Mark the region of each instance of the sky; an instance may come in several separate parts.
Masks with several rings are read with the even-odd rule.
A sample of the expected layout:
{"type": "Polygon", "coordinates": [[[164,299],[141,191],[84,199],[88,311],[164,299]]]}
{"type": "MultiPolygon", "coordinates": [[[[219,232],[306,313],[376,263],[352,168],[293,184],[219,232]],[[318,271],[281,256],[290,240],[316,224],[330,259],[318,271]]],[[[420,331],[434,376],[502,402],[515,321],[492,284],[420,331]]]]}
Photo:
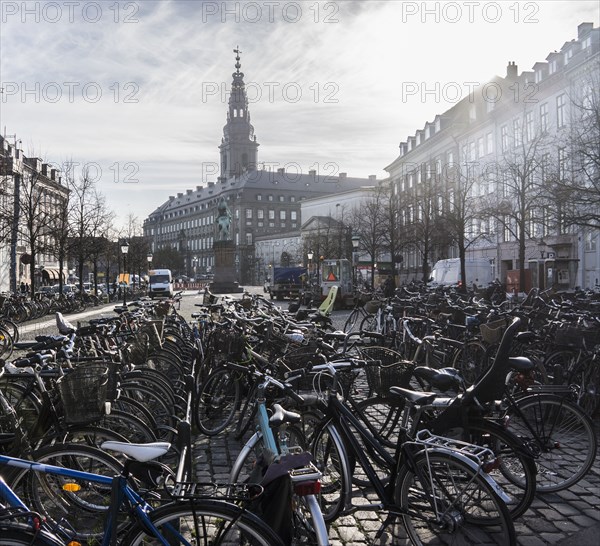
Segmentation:
{"type": "Polygon", "coordinates": [[[494,76],[505,76],[508,61],[515,61],[521,73],[576,36],[580,22],[599,24],[600,4],[596,1],[347,1],[206,1],[192,0],[84,1],[0,1],[0,129],[9,141],[21,140],[24,153],[61,167],[71,162],[78,176],[86,165],[121,226],[131,214],[142,221],[171,195],[217,180],[221,139],[235,62],[234,48],[239,47],[248,95],[250,113],[259,145],[258,161],[266,167],[363,177],[386,177],[385,167],[397,157],[399,143],[494,76]]]}

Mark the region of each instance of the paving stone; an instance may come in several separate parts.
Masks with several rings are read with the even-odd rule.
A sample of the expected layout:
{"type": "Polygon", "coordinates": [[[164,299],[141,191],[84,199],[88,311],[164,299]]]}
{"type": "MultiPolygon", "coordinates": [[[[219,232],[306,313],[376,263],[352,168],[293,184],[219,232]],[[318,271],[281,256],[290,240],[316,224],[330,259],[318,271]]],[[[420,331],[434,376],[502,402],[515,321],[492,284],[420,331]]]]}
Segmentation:
{"type": "Polygon", "coordinates": [[[562,533],[542,533],[539,537],[543,540],[548,544],[558,544],[566,538],[566,535],[562,533]]]}
{"type": "Polygon", "coordinates": [[[547,544],[537,536],[522,536],[517,533],[518,544],[522,546],[544,546],[547,544]]]}

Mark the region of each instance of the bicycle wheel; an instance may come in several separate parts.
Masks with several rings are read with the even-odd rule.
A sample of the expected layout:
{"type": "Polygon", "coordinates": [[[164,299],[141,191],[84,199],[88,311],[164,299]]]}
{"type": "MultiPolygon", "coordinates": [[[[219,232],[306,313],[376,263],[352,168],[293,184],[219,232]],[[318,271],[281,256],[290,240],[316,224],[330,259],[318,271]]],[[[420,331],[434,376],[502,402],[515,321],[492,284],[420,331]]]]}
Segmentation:
{"type": "Polygon", "coordinates": [[[239,440],[247,431],[254,421],[257,411],[257,402],[256,398],[257,394],[257,389],[253,385],[248,393],[240,411],[235,433],[235,438],[239,440]]]}
{"type": "Polygon", "coordinates": [[[43,531],[34,532],[30,530],[32,525],[10,524],[8,525],[0,525],[0,546],[63,546],[64,542],[57,537],[55,538],[43,531]]]}
{"type": "MultiPolygon", "coordinates": [[[[149,513],[153,524],[171,546],[182,545],[190,546],[223,545],[282,546],[283,542],[279,538],[270,528],[257,517],[239,507],[224,501],[204,499],[200,499],[187,502],[167,505],[149,513]]],[[[158,545],[163,543],[149,534],[141,521],[126,536],[123,543],[132,546],[158,545]]]]}
{"type": "MultiPolygon", "coordinates": [[[[103,537],[103,522],[111,500],[111,486],[82,480],[77,480],[70,477],[25,470],[19,471],[9,483],[27,502],[32,508],[50,521],[53,528],[69,533],[75,533],[74,540],[93,540],[103,537]]],[[[77,444],[64,444],[44,447],[34,452],[32,457],[37,463],[46,464],[108,476],[118,475],[123,467],[115,458],[99,449],[77,444]]]]}
{"type": "Polygon", "coordinates": [[[537,479],[537,492],[553,492],[565,489],[576,483],[587,474],[595,459],[597,446],[597,440],[592,421],[579,406],[562,397],[550,394],[528,396],[520,399],[507,409],[508,430],[523,440],[537,455],[536,461],[538,470],[537,479]]]}
{"type": "Polygon", "coordinates": [[[414,461],[414,468],[410,469],[405,465],[398,476],[395,489],[395,501],[404,513],[401,519],[413,545],[482,544],[492,544],[502,546],[516,544],[515,530],[506,505],[500,498],[489,483],[469,465],[451,454],[431,451],[423,453],[414,461]]]}
{"type": "Polygon", "coordinates": [[[349,333],[355,331],[356,326],[362,318],[364,316],[365,312],[360,309],[354,309],[350,314],[347,319],[344,325],[343,330],[345,333],[349,333]]]}
{"type": "Polygon", "coordinates": [[[13,339],[9,332],[0,323],[0,357],[7,359],[10,357],[13,351],[13,339]]]}
{"type": "Polygon", "coordinates": [[[326,423],[315,435],[311,450],[314,463],[322,474],[321,483],[321,491],[319,499],[324,520],[328,522],[336,519],[344,507],[351,492],[351,473],[345,446],[339,434],[333,425],[326,423]]]}
{"type": "Polygon", "coordinates": [[[236,410],[239,405],[240,392],[238,379],[230,370],[222,369],[211,374],[203,386],[197,400],[195,415],[198,428],[204,433],[210,436],[215,435],[227,428],[233,420],[236,410]]]}
{"type": "Polygon", "coordinates": [[[452,367],[459,371],[467,386],[473,385],[487,368],[486,351],[486,347],[482,344],[476,341],[469,341],[464,344],[462,348],[458,349],[452,361],[452,367]]]}
{"type": "Polygon", "coordinates": [[[507,504],[511,516],[513,520],[525,513],[533,501],[536,491],[536,475],[537,471],[534,459],[521,440],[494,422],[483,420],[470,420],[468,424],[468,431],[466,435],[463,428],[435,431],[446,437],[454,438],[488,448],[495,454],[498,467],[487,472],[510,497],[510,501],[507,504]]]}

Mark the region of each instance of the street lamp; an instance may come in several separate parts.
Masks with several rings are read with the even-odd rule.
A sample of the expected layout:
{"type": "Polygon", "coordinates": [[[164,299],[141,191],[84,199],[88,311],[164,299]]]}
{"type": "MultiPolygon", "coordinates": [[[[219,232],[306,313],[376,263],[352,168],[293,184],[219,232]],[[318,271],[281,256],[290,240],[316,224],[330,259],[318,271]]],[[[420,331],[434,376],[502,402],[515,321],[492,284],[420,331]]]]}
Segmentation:
{"type": "Polygon", "coordinates": [[[308,262],[308,266],[309,274],[312,274],[312,264],[313,254],[312,250],[309,250],[307,254],[308,262]]]}
{"type": "Polygon", "coordinates": [[[353,283],[356,290],[357,277],[358,257],[358,250],[360,242],[360,238],[358,235],[354,235],[351,239],[352,246],[353,250],[353,256],[352,254],[353,262],[353,277],[354,275],[353,283]]]}
{"type": "MultiPolygon", "coordinates": [[[[127,277],[127,256],[129,248],[129,244],[127,240],[123,240],[120,247],[121,251],[123,255],[124,265],[123,270],[124,272],[123,277],[124,281],[127,277]]],[[[123,291],[123,307],[126,308],[126,294],[127,284],[126,282],[123,291]]]]}
{"type": "Polygon", "coordinates": [[[148,270],[148,277],[149,281],[148,292],[151,297],[151,279],[150,270],[153,258],[153,256],[151,252],[149,252],[147,256],[148,270]]]}

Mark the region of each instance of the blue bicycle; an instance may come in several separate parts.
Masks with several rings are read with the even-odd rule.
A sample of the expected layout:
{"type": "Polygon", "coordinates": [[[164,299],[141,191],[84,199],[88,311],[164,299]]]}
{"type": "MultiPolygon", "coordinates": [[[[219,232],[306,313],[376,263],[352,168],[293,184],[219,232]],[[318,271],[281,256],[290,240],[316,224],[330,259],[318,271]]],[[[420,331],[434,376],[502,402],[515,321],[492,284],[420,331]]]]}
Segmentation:
{"type": "Polygon", "coordinates": [[[0,546],[18,546],[23,545],[52,546],[81,544],[82,539],[102,546],[179,545],[194,546],[223,545],[282,546],[282,542],[264,522],[243,507],[261,493],[261,488],[254,486],[229,486],[223,491],[213,485],[203,487],[199,484],[161,482],[163,474],[160,463],[153,461],[166,453],[171,444],[163,442],[138,444],[110,441],[102,445],[103,449],[122,453],[128,457],[119,476],[110,477],[57,465],[0,455],[0,465],[15,470],[20,477],[16,481],[26,491],[44,493],[37,511],[31,509],[7,482],[0,478],[0,546]],[[70,506],[74,511],[85,509],[90,515],[90,522],[102,516],[103,526],[82,536],[70,526],[67,517],[56,519],[57,513],[69,511],[70,506]],[[142,483],[147,489],[138,488],[135,483],[142,483]]]}

